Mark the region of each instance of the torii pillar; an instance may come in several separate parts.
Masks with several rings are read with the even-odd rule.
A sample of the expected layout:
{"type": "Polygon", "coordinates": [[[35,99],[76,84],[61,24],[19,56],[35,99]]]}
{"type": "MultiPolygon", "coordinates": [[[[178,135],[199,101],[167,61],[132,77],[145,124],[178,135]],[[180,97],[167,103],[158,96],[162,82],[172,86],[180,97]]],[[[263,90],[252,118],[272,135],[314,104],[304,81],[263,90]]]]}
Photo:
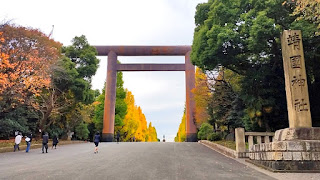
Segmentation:
{"type": "Polygon", "coordinates": [[[190,51],[186,53],[185,58],[185,70],[186,90],[186,141],[189,142],[193,142],[197,140],[197,129],[195,125],[195,114],[194,116],[195,110],[194,94],[190,91],[194,88],[195,88],[195,66],[191,64],[190,58],[190,54],[191,52],[190,51]]]}
{"type": "Polygon", "coordinates": [[[197,141],[197,129],[195,125],[194,115],[195,109],[195,105],[193,95],[191,91],[195,86],[195,66],[191,65],[190,58],[191,46],[95,46],[98,52],[98,56],[108,56],[107,78],[105,90],[105,102],[103,122],[102,141],[107,142],[112,142],[114,138],[115,100],[116,102],[116,87],[117,71],[185,71],[186,87],[186,142],[193,142],[197,141]],[[117,64],[117,55],[122,56],[185,56],[185,64],[117,64]]]}
{"type": "Polygon", "coordinates": [[[102,141],[108,142],[112,142],[114,138],[114,128],[115,112],[116,92],[117,69],[117,55],[112,51],[111,50],[108,54],[107,78],[105,89],[105,100],[104,109],[103,124],[102,137],[102,141]]]}

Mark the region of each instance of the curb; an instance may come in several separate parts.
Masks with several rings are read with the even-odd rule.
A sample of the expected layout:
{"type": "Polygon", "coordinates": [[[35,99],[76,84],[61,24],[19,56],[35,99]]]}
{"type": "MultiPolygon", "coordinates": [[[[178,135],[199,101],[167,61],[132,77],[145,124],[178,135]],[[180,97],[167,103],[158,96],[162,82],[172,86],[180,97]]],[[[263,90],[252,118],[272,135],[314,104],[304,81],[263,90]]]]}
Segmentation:
{"type": "MultiPolygon", "coordinates": [[[[66,145],[73,144],[84,143],[87,141],[62,141],[57,144],[62,145],[66,145]]],[[[0,148],[0,153],[11,152],[13,152],[13,146],[11,147],[6,147],[0,148]]],[[[42,144],[31,144],[30,149],[33,149],[42,148],[42,144]]],[[[19,149],[20,147],[20,151],[23,150],[25,150],[27,146],[26,144],[20,144],[19,149]]],[[[49,143],[48,144],[49,146],[49,143]]]]}
{"type": "Polygon", "coordinates": [[[214,150],[219,153],[232,158],[237,158],[238,156],[238,155],[236,151],[221,145],[205,140],[201,140],[197,142],[199,142],[199,143],[208,147],[214,150]]]}

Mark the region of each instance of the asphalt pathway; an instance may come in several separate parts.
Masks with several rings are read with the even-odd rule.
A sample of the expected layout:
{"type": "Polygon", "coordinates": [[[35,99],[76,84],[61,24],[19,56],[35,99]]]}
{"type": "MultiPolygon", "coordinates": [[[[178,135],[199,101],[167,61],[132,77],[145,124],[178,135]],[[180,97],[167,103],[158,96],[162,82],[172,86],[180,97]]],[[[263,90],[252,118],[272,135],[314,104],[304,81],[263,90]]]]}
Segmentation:
{"type": "Polygon", "coordinates": [[[94,147],[94,143],[85,143],[60,146],[56,149],[49,149],[50,152],[42,154],[40,149],[32,149],[28,154],[23,151],[18,152],[0,153],[0,179],[27,180],[54,179],[61,180],[66,179],[71,180],[75,179],[104,180],[196,180],[204,180],[208,179],[212,180],[221,179],[244,180],[257,179],[261,180],[273,178],[236,161],[226,157],[198,143],[160,143],[99,143],[99,154],[93,154],[94,147]]]}

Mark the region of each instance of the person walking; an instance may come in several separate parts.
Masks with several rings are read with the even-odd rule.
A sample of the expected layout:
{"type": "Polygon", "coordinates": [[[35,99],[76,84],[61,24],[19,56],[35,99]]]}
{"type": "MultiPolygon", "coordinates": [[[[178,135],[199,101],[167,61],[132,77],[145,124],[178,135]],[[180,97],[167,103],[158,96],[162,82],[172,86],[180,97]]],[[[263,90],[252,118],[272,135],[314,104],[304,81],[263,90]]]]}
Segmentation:
{"type": "Polygon", "coordinates": [[[54,135],[53,139],[52,148],[52,150],[54,146],[56,150],[56,147],[59,141],[56,135],[54,135]]]}
{"type": "Polygon", "coordinates": [[[21,142],[22,138],[22,134],[20,131],[17,136],[15,138],[14,152],[15,152],[17,148],[18,150],[19,152],[20,150],[19,145],[21,142]]]}
{"type": "Polygon", "coordinates": [[[26,136],[25,140],[27,144],[26,153],[28,153],[30,149],[32,138],[32,134],[31,133],[27,136],[26,136]]]}
{"type": "Polygon", "coordinates": [[[43,136],[42,149],[42,153],[44,153],[44,147],[46,149],[46,153],[48,153],[48,143],[49,137],[47,131],[46,134],[45,132],[43,136]]]}
{"type": "Polygon", "coordinates": [[[94,141],[95,147],[94,152],[95,154],[98,153],[98,147],[100,140],[100,135],[99,131],[97,131],[94,137],[94,141]]]}
{"type": "Polygon", "coordinates": [[[120,139],[120,131],[117,131],[117,145],[119,143],[120,139]]]}

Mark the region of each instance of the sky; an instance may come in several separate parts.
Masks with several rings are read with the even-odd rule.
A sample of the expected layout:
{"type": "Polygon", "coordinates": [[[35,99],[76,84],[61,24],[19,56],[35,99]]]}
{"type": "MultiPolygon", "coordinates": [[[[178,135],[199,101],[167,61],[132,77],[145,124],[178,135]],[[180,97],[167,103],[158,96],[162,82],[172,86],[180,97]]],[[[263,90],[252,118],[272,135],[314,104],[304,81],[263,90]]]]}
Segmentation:
{"type": "MultiPolygon", "coordinates": [[[[2,7],[0,13],[0,21],[7,21],[24,26],[39,29],[46,34],[50,33],[54,24],[54,27],[52,35],[53,39],[69,46],[73,37],[78,36],[85,35],[91,45],[191,45],[195,26],[194,22],[195,8],[198,3],[206,2],[208,0],[96,0],[92,1],[74,0],[58,0],[52,1],[34,0],[30,1],[20,0],[6,0],[1,3],[2,7]]],[[[147,119],[157,130],[158,138],[162,140],[164,134],[166,141],[173,141],[179,127],[183,114],[186,94],[185,87],[185,72],[123,72],[124,87],[133,93],[137,107],[140,106],[147,119]]],[[[119,56],[118,59],[122,63],[184,63],[184,56],[171,57],[169,56],[131,57],[125,57],[119,56]]],[[[107,61],[107,57],[99,56],[100,61],[99,68],[92,80],[92,88],[102,90],[106,79],[107,61]]]]}

